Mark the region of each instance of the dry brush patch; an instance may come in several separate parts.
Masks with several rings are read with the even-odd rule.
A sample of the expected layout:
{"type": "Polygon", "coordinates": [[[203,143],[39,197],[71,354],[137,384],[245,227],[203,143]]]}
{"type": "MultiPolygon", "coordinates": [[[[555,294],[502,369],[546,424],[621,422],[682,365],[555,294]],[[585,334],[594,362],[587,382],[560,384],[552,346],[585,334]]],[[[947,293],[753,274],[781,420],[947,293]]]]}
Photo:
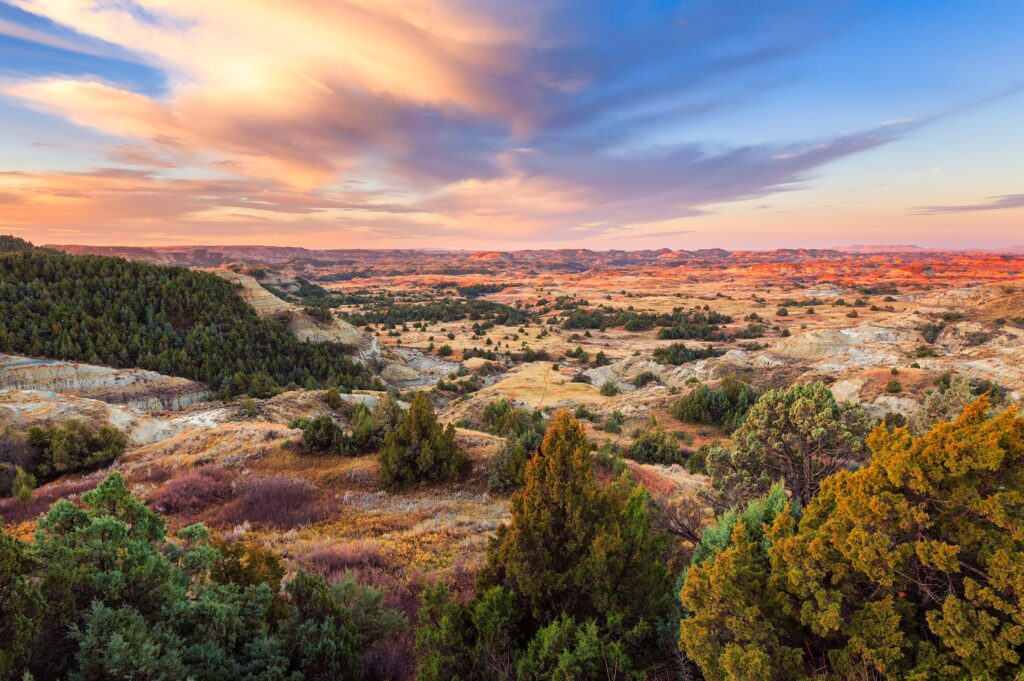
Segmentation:
{"type": "Polygon", "coordinates": [[[224,469],[217,466],[207,465],[179,474],[164,483],[147,497],[152,509],[164,514],[196,513],[216,504],[223,504],[231,498],[233,493],[229,475],[224,469]]]}
{"type": "Polygon", "coordinates": [[[314,524],[328,517],[328,512],[321,500],[322,492],[315,486],[307,481],[282,475],[251,478],[240,478],[233,483],[234,499],[219,510],[213,522],[217,525],[231,527],[245,523],[255,527],[285,529],[293,529],[314,524]]]}
{"type": "Polygon", "coordinates": [[[103,478],[93,475],[86,478],[66,478],[34,490],[28,502],[21,502],[13,497],[0,499],[0,514],[6,530],[18,536],[30,536],[34,528],[34,522],[40,515],[45,513],[53,503],[61,499],[73,499],[97,486],[103,478]]]}

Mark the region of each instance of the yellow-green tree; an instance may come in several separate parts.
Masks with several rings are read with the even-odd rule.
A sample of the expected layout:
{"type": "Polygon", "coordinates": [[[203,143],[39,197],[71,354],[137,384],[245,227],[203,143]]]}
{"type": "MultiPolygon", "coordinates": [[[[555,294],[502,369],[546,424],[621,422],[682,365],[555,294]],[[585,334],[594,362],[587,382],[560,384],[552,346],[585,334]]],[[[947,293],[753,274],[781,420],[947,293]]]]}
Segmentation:
{"type": "Polygon", "coordinates": [[[905,429],[878,428],[868,440],[874,459],[858,472],[841,472],[825,480],[799,520],[780,513],[767,533],[767,551],[738,535],[729,550],[689,571],[681,596],[685,612],[681,645],[709,679],[790,679],[815,673],[833,678],[894,678],[913,679],[1012,678],[1024,667],[1024,420],[1009,412],[987,419],[988,400],[983,399],[969,406],[955,422],[939,424],[917,439],[905,429]],[[773,615],[759,622],[759,611],[773,615]],[[691,622],[706,622],[703,632],[691,622]]]}

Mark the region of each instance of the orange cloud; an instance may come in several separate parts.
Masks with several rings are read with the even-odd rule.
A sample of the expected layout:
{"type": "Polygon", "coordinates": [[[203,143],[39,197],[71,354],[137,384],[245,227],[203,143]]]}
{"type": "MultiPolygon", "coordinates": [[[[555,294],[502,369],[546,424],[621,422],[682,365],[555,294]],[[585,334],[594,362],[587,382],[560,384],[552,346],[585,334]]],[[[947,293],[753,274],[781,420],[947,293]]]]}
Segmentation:
{"type": "Polygon", "coordinates": [[[105,133],[208,153],[250,176],[279,179],[297,187],[318,187],[380,150],[399,155],[414,147],[426,116],[409,108],[424,107],[448,111],[454,116],[486,116],[516,129],[529,126],[531,96],[513,84],[525,78],[509,52],[526,39],[530,27],[527,12],[511,23],[507,11],[501,21],[463,5],[457,6],[434,0],[292,2],[288,0],[265,0],[255,3],[244,0],[139,0],[137,11],[126,4],[83,0],[16,0],[16,6],[136,53],[168,74],[170,92],[157,99],[93,80],[54,78],[7,84],[1,91],[39,110],[58,114],[78,124],[105,133]]]}

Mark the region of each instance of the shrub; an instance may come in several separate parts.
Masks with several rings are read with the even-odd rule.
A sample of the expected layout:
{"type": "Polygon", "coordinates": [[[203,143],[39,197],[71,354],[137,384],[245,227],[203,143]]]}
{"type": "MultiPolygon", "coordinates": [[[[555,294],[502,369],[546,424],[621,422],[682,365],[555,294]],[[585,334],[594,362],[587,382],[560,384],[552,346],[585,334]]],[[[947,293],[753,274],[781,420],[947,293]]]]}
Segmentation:
{"type": "Polygon", "coordinates": [[[453,353],[453,349],[449,344],[444,344],[437,349],[437,355],[440,357],[450,357],[453,353]]]}
{"type": "Polygon", "coordinates": [[[625,418],[621,411],[615,409],[607,418],[602,427],[605,432],[615,433],[616,434],[621,433],[622,427],[625,422],[625,418]]]}
{"type": "Polygon", "coordinates": [[[604,381],[600,388],[599,392],[602,396],[611,397],[619,394],[619,386],[613,381],[604,381]]]}
{"type": "Polygon", "coordinates": [[[230,525],[237,525],[248,522],[254,525],[289,529],[306,526],[318,522],[327,516],[319,500],[319,493],[315,486],[303,480],[282,475],[268,477],[236,481],[234,488],[235,499],[225,506],[220,516],[223,522],[230,525]]]}
{"type": "Polygon", "coordinates": [[[39,451],[40,457],[35,469],[42,477],[51,477],[105,463],[115,458],[123,452],[127,444],[127,437],[120,431],[109,425],[103,425],[96,429],[91,428],[79,419],[69,419],[62,424],[50,427],[33,426],[28,432],[28,443],[39,451]]]}
{"type": "Polygon", "coordinates": [[[163,514],[178,513],[192,513],[216,504],[224,503],[230,499],[232,494],[230,481],[226,472],[220,467],[210,465],[191,470],[168,480],[149,496],[150,507],[163,514]]]}
{"type": "Polygon", "coordinates": [[[36,477],[29,473],[20,467],[16,467],[16,472],[11,485],[11,495],[20,503],[25,504],[31,501],[33,491],[37,484],[36,477]]]}
{"type": "Polygon", "coordinates": [[[304,425],[302,438],[303,448],[312,453],[323,454],[336,452],[340,447],[343,431],[330,415],[322,414],[310,420],[304,425]]]}
{"type": "Polygon", "coordinates": [[[510,435],[491,461],[488,482],[489,491],[500,493],[509,493],[521,487],[526,466],[531,456],[537,451],[541,444],[543,436],[543,431],[529,429],[514,435],[510,435]]]}
{"type": "Polygon", "coordinates": [[[340,409],[343,406],[344,402],[337,388],[330,388],[324,395],[324,401],[331,409],[336,410],[340,409]]]}
{"type": "Polygon", "coordinates": [[[892,394],[900,393],[903,389],[901,382],[897,380],[890,380],[885,387],[885,392],[892,394]]]}
{"type": "Polygon", "coordinates": [[[718,388],[712,389],[704,385],[699,386],[670,406],[670,413],[679,420],[692,423],[717,426],[728,432],[732,432],[741,425],[748,411],[758,399],[758,393],[745,383],[731,376],[722,379],[718,388]]]}
{"type": "Polygon", "coordinates": [[[241,403],[241,407],[244,413],[250,418],[256,418],[259,413],[255,401],[251,398],[244,398],[241,403]]]}
{"type": "Polygon", "coordinates": [[[460,477],[467,472],[471,465],[469,460],[456,445],[454,427],[449,424],[446,429],[438,422],[433,408],[424,393],[418,392],[413,399],[408,410],[404,413],[397,427],[386,436],[379,457],[381,482],[386,489],[396,489],[423,482],[435,482],[460,477]]]}
{"type": "Polygon", "coordinates": [[[641,388],[653,382],[657,382],[658,380],[657,376],[652,372],[648,371],[644,371],[636,375],[632,380],[634,387],[641,388]]]}
{"type": "Polygon", "coordinates": [[[626,453],[627,457],[641,463],[650,463],[666,465],[685,463],[686,458],[678,444],[663,429],[657,428],[653,430],[644,431],[634,439],[626,453]]]}
{"type": "Polygon", "coordinates": [[[530,411],[518,407],[513,403],[505,398],[487,403],[483,412],[483,420],[487,432],[504,437],[521,433],[530,430],[544,431],[543,415],[537,410],[530,411]]]}
{"type": "Polygon", "coordinates": [[[629,679],[637,676],[623,642],[602,635],[595,621],[590,620],[578,625],[571,616],[564,615],[538,632],[531,641],[517,665],[517,678],[521,681],[547,681],[553,679],[569,681],[585,681],[591,679],[629,679]]]}
{"type": "Polygon", "coordinates": [[[926,343],[930,344],[934,344],[945,327],[945,323],[927,323],[920,328],[920,331],[926,343]]]}

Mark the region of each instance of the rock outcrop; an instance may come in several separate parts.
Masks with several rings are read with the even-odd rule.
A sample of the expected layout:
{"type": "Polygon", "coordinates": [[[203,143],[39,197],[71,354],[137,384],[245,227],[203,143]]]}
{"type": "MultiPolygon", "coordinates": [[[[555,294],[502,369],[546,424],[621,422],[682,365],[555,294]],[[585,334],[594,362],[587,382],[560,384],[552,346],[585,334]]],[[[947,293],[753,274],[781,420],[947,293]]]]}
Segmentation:
{"type": "Polygon", "coordinates": [[[0,355],[0,390],[23,390],[40,391],[56,394],[68,394],[102,401],[112,404],[129,406],[146,411],[184,408],[204,398],[209,392],[204,385],[184,378],[167,376],[155,372],[139,369],[119,369],[74,362],[10,355],[0,355]]]}

